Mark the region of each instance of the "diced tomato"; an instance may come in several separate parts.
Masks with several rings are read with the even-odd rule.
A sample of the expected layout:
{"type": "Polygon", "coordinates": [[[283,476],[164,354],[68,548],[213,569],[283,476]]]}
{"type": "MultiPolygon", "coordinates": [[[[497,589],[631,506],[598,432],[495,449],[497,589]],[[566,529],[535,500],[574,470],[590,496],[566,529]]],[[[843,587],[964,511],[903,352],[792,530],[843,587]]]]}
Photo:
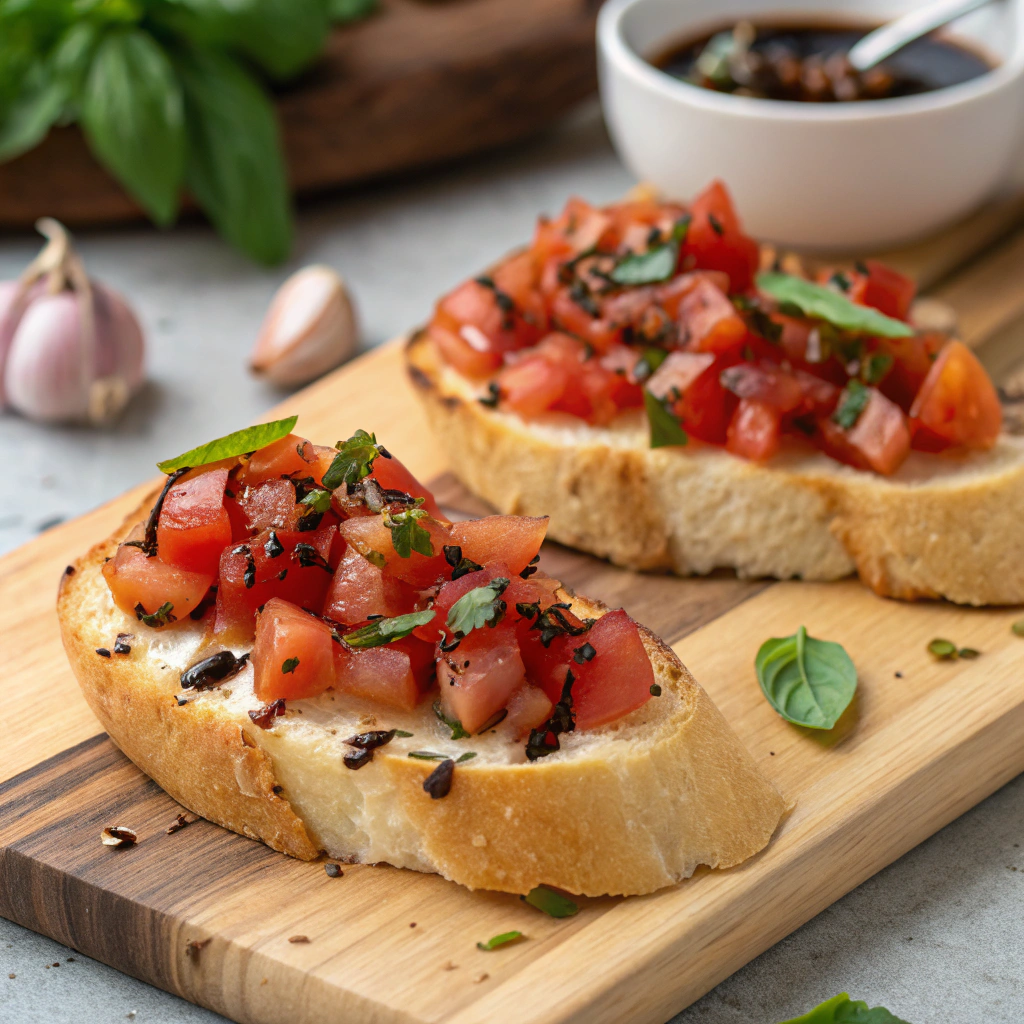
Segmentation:
{"type": "Polygon", "coordinates": [[[524,684],[514,691],[507,704],[508,714],[504,721],[505,727],[510,728],[516,739],[522,739],[533,729],[537,728],[549,719],[553,710],[553,703],[541,688],[530,684],[524,684]]]}
{"type": "Polygon", "coordinates": [[[490,516],[479,519],[456,523],[452,526],[449,544],[461,546],[463,557],[467,557],[481,565],[499,561],[505,562],[511,574],[519,574],[538,554],[548,526],[549,517],[501,516],[490,516]]]}
{"type": "Polygon", "coordinates": [[[540,356],[534,355],[505,367],[498,378],[502,407],[517,413],[525,419],[533,419],[551,410],[564,394],[569,380],[569,370],[540,356]]]}
{"type": "Polygon", "coordinates": [[[946,336],[931,332],[906,337],[875,339],[872,351],[875,355],[888,355],[892,360],[892,365],[878,385],[880,391],[908,412],[940,352],[949,340],[946,336]]]}
{"type": "Polygon", "coordinates": [[[256,697],[266,703],[282,698],[289,700],[316,697],[335,684],[334,643],[329,626],[289,602],[276,597],[270,599],[258,617],[251,659],[255,678],[254,686],[256,697]]]}
{"type": "Polygon", "coordinates": [[[721,373],[740,361],[735,357],[721,357],[717,359],[709,353],[672,352],[648,382],[647,387],[655,396],[670,399],[679,394],[674,408],[689,433],[706,443],[725,444],[727,437],[727,428],[739,399],[721,384],[721,373]]]}
{"type": "Polygon", "coordinates": [[[790,413],[799,408],[804,402],[804,389],[795,377],[776,365],[762,362],[757,364],[742,362],[723,371],[721,381],[728,390],[742,399],[757,401],[772,409],[778,414],[790,413]]]}
{"type": "Polygon", "coordinates": [[[914,401],[910,412],[914,434],[914,447],[929,451],[938,451],[948,448],[987,450],[995,444],[1002,428],[1002,410],[998,395],[985,369],[971,350],[961,342],[955,340],[948,343],[938,356],[914,401]]]}
{"type": "Polygon", "coordinates": [[[388,457],[378,456],[373,463],[371,475],[382,488],[400,491],[424,499],[423,509],[435,519],[444,523],[449,522],[441,511],[431,491],[417,479],[397,457],[392,454],[388,457]]]}
{"type": "Polygon", "coordinates": [[[501,561],[492,561],[479,570],[468,573],[454,580],[449,580],[442,585],[435,598],[433,605],[436,614],[434,620],[426,625],[418,627],[414,632],[420,639],[433,641],[437,640],[439,631],[443,631],[446,638],[451,640],[453,633],[446,625],[447,615],[454,604],[466,594],[477,588],[485,586],[493,579],[498,578],[513,579],[513,574],[507,564],[501,561]]]}
{"type": "Polygon", "coordinates": [[[382,516],[369,516],[347,520],[341,526],[341,530],[349,544],[359,553],[374,559],[380,556],[384,558],[386,572],[396,578],[417,587],[423,588],[451,575],[442,548],[449,543],[450,525],[426,516],[417,520],[417,526],[429,532],[432,553],[429,557],[413,549],[408,557],[400,556],[393,546],[391,529],[385,524],[382,516]]]}
{"type": "Polygon", "coordinates": [[[483,335],[472,332],[461,333],[435,321],[428,327],[428,333],[440,350],[442,357],[462,375],[471,379],[480,379],[488,377],[502,365],[502,352],[491,346],[483,335]]]}
{"type": "Polygon", "coordinates": [[[613,320],[601,314],[601,304],[594,295],[584,298],[577,297],[573,286],[562,286],[556,290],[551,299],[551,312],[552,326],[585,341],[601,353],[622,340],[627,320],[613,320]]]}
{"type": "Polygon", "coordinates": [[[221,551],[232,541],[232,524],[228,513],[224,506],[224,498],[228,477],[228,469],[218,469],[186,477],[173,485],[165,496],[157,528],[157,543],[160,560],[183,569],[210,575],[216,573],[221,551]]]}
{"type": "Polygon", "coordinates": [[[573,664],[573,672],[576,677],[572,690],[577,730],[587,730],[612,722],[645,704],[651,697],[651,688],[655,681],[654,672],[636,624],[623,610],[608,612],[598,620],[584,638],[597,652],[593,659],[580,665],[573,664]]]}
{"type": "Polygon", "coordinates": [[[416,707],[429,682],[433,681],[433,645],[410,638],[373,648],[365,649],[349,649],[338,644],[334,645],[336,684],[339,691],[408,711],[416,707]]]}
{"type": "Polygon", "coordinates": [[[910,432],[903,412],[875,388],[869,388],[870,394],[868,401],[853,427],[846,431],[830,418],[819,419],[819,446],[832,457],[861,469],[871,469],[883,475],[892,475],[902,464],[910,450],[910,432]]]}
{"type": "Polygon", "coordinates": [[[516,632],[511,620],[506,617],[497,626],[471,630],[454,652],[438,654],[437,675],[443,710],[459,720],[467,731],[475,732],[506,705],[513,692],[524,682],[525,669],[516,640],[516,632]]]}
{"type": "Polygon", "coordinates": [[[254,487],[247,488],[238,495],[238,502],[244,514],[250,531],[255,532],[266,529],[294,529],[302,511],[297,507],[295,486],[288,480],[279,478],[272,478],[254,487]]]}
{"type": "MultiPolygon", "coordinates": [[[[121,544],[110,561],[104,563],[102,572],[117,607],[129,615],[137,614],[137,608],[141,604],[143,613],[154,614],[168,602],[171,606],[172,621],[183,619],[202,601],[214,580],[213,574],[190,571],[168,564],[158,557],[149,557],[138,547],[121,544]]],[[[141,526],[131,533],[130,540],[140,540],[144,536],[141,526]]]]}
{"type": "Polygon", "coordinates": [[[772,404],[762,399],[743,397],[730,421],[727,433],[727,449],[735,454],[754,461],[766,461],[776,454],[779,448],[781,436],[781,413],[772,404]]]}
{"type": "Polygon", "coordinates": [[[704,279],[681,300],[679,314],[681,336],[692,351],[725,352],[741,347],[748,335],[746,324],[726,295],[704,279]]]}
{"type": "Polygon", "coordinates": [[[569,199],[561,214],[556,219],[539,218],[532,249],[542,266],[551,256],[566,260],[579,253],[598,245],[612,224],[612,218],[606,213],[596,209],[581,199],[573,197],[569,199]]]}
{"type": "Polygon", "coordinates": [[[236,498],[232,497],[224,497],[224,508],[228,515],[231,526],[231,542],[236,545],[248,538],[251,533],[247,516],[236,498]]]}
{"type": "Polygon", "coordinates": [[[683,249],[683,256],[693,257],[697,268],[723,271],[730,277],[730,293],[743,292],[751,286],[759,264],[759,246],[742,232],[730,195],[722,182],[716,180],[694,200],[691,209],[692,218],[683,249]]]}
{"type": "Polygon", "coordinates": [[[714,364],[715,358],[712,354],[677,351],[669,353],[660,366],[647,383],[647,389],[657,397],[664,399],[683,395],[692,384],[714,364]]]}
{"type": "Polygon", "coordinates": [[[913,280],[876,260],[865,260],[864,265],[868,271],[866,275],[859,271],[846,274],[852,284],[847,294],[852,301],[875,308],[886,315],[902,320],[906,320],[916,293],[916,286],[913,280]]]}
{"type": "Polygon", "coordinates": [[[313,466],[316,460],[315,447],[306,439],[294,434],[288,435],[253,453],[247,462],[244,462],[238,474],[238,482],[244,486],[254,487],[264,482],[286,476],[302,477],[311,475],[313,466]]]}
{"type": "Polygon", "coordinates": [[[350,625],[366,621],[370,615],[377,614],[392,617],[412,611],[416,600],[416,591],[407,584],[385,573],[350,546],[345,552],[330,583],[324,605],[324,614],[332,620],[350,625]]]}

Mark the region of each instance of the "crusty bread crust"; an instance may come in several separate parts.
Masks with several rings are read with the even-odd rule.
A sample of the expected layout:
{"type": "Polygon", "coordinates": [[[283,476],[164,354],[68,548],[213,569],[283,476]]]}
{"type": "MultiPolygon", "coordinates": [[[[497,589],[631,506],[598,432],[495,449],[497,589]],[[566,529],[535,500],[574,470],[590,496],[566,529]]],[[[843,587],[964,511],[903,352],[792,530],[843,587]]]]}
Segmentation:
{"type": "Polygon", "coordinates": [[[968,605],[1024,604],[1024,534],[1018,526],[1024,506],[1024,438],[1003,436],[992,451],[958,459],[914,452],[897,474],[888,478],[846,467],[823,455],[792,447],[762,466],[709,446],[651,449],[643,413],[625,413],[610,427],[598,428],[560,413],[527,424],[516,415],[487,408],[476,399],[485,392],[444,364],[428,334],[420,332],[407,343],[408,368],[434,428],[462,482],[504,514],[549,515],[548,537],[636,569],[668,569],[683,575],[707,573],[718,567],[734,568],[740,576],[833,580],[855,572],[880,595],[904,599],[941,598],[968,605]]]}
{"type": "MultiPolygon", "coordinates": [[[[323,850],[332,856],[432,871],[467,886],[523,893],[542,883],[586,895],[647,893],[688,877],[699,863],[724,868],[744,861],[767,845],[784,811],[784,801],[673,652],[645,629],[641,632],[664,694],[609,727],[566,737],[561,751],[535,763],[505,763],[492,752],[523,747],[474,738],[474,747],[490,742],[492,750],[457,768],[449,796],[433,801],[421,786],[435,764],[407,757],[407,749],[451,749],[428,705],[417,710],[416,740],[395,740],[358,772],[343,767],[344,738],[369,722],[364,710],[343,710],[344,697],[294,703],[272,729],[262,731],[249,721],[245,709],[259,706],[252,694],[251,667],[225,684],[178,705],[180,661],[175,662],[173,631],[193,638],[191,661],[202,647],[201,628],[189,622],[154,631],[115,609],[100,571],[104,560],[142,515],[141,509],[118,534],[89,552],[61,582],[58,610],[66,652],[89,703],[116,744],[179,803],[204,817],[296,857],[311,859],[323,850]],[[130,655],[103,658],[94,649],[111,646],[119,631],[134,633],[130,655]]],[[[606,608],[572,596],[578,613],[598,617],[606,608]]],[[[394,716],[377,708],[381,721],[394,716]]]]}

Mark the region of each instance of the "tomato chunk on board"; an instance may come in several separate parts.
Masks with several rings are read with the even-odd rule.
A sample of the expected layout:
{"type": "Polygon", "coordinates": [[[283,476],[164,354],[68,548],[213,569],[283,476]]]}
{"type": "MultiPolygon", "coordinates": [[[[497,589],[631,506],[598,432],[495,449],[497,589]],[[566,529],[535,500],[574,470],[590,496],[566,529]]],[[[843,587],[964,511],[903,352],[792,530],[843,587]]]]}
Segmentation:
{"type": "Polygon", "coordinates": [[[271,598],[259,615],[251,658],[255,675],[255,695],[266,704],[278,699],[303,699],[317,696],[335,684],[334,647],[330,627],[298,607],[279,598],[271,598]]]}
{"type": "Polygon", "coordinates": [[[185,478],[175,483],[166,494],[158,521],[157,534],[158,553],[162,561],[186,570],[212,575],[216,573],[221,552],[232,540],[232,523],[224,504],[228,475],[228,469],[217,469],[185,478]]]}

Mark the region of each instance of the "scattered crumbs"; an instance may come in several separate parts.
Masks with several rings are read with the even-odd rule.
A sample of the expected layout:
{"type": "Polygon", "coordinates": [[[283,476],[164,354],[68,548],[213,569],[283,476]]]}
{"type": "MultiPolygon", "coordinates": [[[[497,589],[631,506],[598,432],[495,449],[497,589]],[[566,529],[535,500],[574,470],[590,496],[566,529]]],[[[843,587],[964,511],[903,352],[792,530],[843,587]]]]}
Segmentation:
{"type": "Polygon", "coordinates": [[[274,785],[272,788],[272,792],[276,795],[281,793],[283,791],[283,787],[279,785],[274,785]]]}
{"type": "Polygon", "coordinates": [[[58,967],[61,966],[60,962],[55,962],[50,966],[54,967],[58,967]]]}
{"type": "Polygon", "coordinates": [[[191,940],[187,943],[186,948],[187,953],[193,961],[197,961],[201,952],[212,940],[210,937],[202,940],[191,940]]]}
{"type": "Polygon", "coordinates": [[[138,836],[132,829],[122,826],[108,826],[101,831],[101,841],[103,845],[115,848],[129,848],[135,845],[138,840],[138,836]]]}
{"type": "Polygon", "coordinates": [[[481,835],[475,835],[471,841],[473,847],[478,848],[483,848],[487,846],[487,840],[485,836],[481,835]]]}
{"type": "Polygon", "coordinates": [[[126,1013],[126,1018],[130,1020],[135,1018],[137,1011],[133,1010],[126,1013]]]}
{"type": "Polygon", "coordinates": [[[288,942],[294,944],[298,944],[309,943],[311,940],[305,935],[295,935],[288,938],[288,942]]]}
{"type": "Polygon", "coordinates": [[[75,566],[68,564],[64,571],[64,576],[72,576],[76,571],[75,566]]]}
{"type": "Polygon", "coordinates": [[[70,956],[66,958],[66,962],[75,962],[75,958],[71,956],[70,956]]]}
{"type": "Polygon", "coordinates": [[[482,972],[474,978],[473,981],[475,983],[481,983],[489,979],[489,974],[486,972],[482,972]]]}
{"type": "Polygon", "coordinates": [[[12,980],[16,978],[16,974],[14,972],[10,972],[8,976],[12,980]]]}
{"type": "Polygon", "coordinates": [[[259,985],[263,986],[267,985],[269,980],[267,977],[263,977],[259,985]]]}
{"type": "Polygon", "coordinates": [[[1018,870],[1016,866],[1011,865],[1007,865],[1008,870],[1015,872],[1018,870]]]}
{"type": "Polygon", "coordinates": [[[191,702],[184,697],[177,694],[175,698],[178,708],[186,705],[191,702]]]}
{"type": "Polygon", "coordinates": [[[176,818],[175,822],[165,830],[167,835],[173,834],[195,821],[197,819],[188,817],[183,813],[179,813],[176,818]]]}
{"type": "Polygon", "coordinates": [[[453,962],[454,961],[448,960],[443,966],[443,970],[448,971],[452,971],[458,968],[458,965],[453,962]]]}
{"type": "Polygon", "coordinates": [[[409,926],[411,928],[416,928],[417,926],[416,922],[411,922],[409,926]]]}
{"type": "Polygon", "coordinates": [[[903,673],[900,671],[895,671],[894,674],[895,678],[900,679],[904,678],[903,677],[903,673]]]}
{"type": "Polygon", "coordinates": [[[111,650],[104,648],[97,648],[94,652],[98,655],[105,658],[111,658],[111,650]]]}
{"type": "Polygon", "coordinates": [[[769,752],[770,756],[775,756],[775,752],[773,751],[771,751],[769,752]]]}
{"type": "Polygon", "coordinates": [[[339,864],[331,862],[325,863],[325,871],[328,876],[332,878],[343,877],[343,872],[339,864]]]}

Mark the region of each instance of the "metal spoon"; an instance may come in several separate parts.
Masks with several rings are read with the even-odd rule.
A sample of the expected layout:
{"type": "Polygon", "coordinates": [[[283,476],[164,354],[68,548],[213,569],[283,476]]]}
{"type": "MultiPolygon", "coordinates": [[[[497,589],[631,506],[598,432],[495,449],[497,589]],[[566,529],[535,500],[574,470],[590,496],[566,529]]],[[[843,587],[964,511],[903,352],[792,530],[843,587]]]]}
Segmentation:
{"type": "Polygon", "coordinates": [[[847,56],[850,63],[856,70],[863,72],[873,67],[913,41],[986,4],[991,0],[937,0],[914,10],[871,32],[853,46],[847,56]]]}

